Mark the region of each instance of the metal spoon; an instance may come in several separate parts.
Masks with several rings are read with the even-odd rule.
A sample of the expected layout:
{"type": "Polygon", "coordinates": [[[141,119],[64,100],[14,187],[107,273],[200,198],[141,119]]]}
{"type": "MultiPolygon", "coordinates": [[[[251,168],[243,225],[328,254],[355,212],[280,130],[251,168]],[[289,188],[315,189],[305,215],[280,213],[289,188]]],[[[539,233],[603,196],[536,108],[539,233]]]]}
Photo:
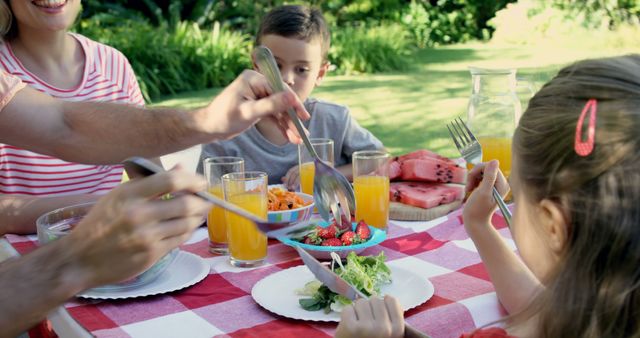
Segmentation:
{"type": "MultiPolygon", "coordinates": [[[[235,205],[219,198],[205,191],[201,191],[194,194],[223,209],[227,210],[245,218],[255,223],[259,230],[270,237],[275,237],[307,231],[316,226],[311,221],[301,222],[293,225],[289,222],[272,222],[258,217],[235,205]]],[[[148,160],[140,157],[131,157],[122,162],[129,177],[133,178],[138,177],[144,177],[165,171],[163,168],[148,160]]]]}
{"type": "MultiPolygon", "coordinates": [[[[324,220],[328,221],[331,215],[340,226],[344,219],[351,220],[351,210],[355,210],[355,199],[353,190],[348,180],[336,169],[329,164],[321,160],[312,146],[298,117],[293,109],[288,109],[288,113],[302,139],[305,146],[314,160],[315,167],[314,188],[314,196],[315,204],[321,216],[324,220]]],[[[285,87],[273,55],[269,49],[263,46],[258,46],[255,51],[255,61],[260,71],[267,79],[275,92],[279,92],[284,91],[285,87]]]]}

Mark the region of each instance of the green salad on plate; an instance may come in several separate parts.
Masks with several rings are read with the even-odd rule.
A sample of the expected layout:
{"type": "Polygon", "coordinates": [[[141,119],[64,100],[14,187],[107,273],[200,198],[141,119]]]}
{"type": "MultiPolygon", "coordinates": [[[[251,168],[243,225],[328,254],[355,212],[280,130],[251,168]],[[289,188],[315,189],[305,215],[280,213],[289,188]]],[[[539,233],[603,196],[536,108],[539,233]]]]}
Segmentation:
{"type": "MultiPolygon", "coordinates": [[[[359,256],[352,251],[346,258],[346,263],[343,264],[339,256],[332,255],[331,269],[338,275],[348,283],[354,286],[367,296],[380,295],[380,290],[381,286],[391,283],[391,271],[385,263],[386,257],[382,251],[376,256],[359,256]]],[[[307,283],[303,288],[296,291],[298,295],[307,296],[311,298],[301,298],[299,302],[302,308],[309,311],[315,311],[324,310],[325,314],[332,311],[339,312],[347,305],[352,304],[351,300],[334,292],[317,280],[314,280],[307,283]]]]}

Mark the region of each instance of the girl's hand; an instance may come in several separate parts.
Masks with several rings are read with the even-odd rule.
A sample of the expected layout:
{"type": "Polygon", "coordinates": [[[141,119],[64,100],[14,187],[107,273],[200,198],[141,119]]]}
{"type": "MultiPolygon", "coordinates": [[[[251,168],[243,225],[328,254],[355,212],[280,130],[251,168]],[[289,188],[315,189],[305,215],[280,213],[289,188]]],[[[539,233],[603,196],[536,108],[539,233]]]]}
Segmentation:
{"type": "Polygon", "coordinates": [[[287,190],[292,191],[294,191],[298,189],[299,185],[299,166],[295,166],[289,169],[285,176],[281,178],[281,179],[287,190]]]}
{"type": "Polygon", "coordinates": [[[478,164],[469,172],[467,182],[465,189],[467,194],[470,193],[463,210],[463,218],[466,229],[471,229],[489,224],[497,205],[494,199],[492,190],[494,186],[503,197],[508,193],[510,189],[507,181],[499,169],[499,163],[495,159],[489,162],[478,164]]]}
{"type": "Polygon", "coordinates": [[[369,337],[373,338],[384,337],[393,337],[395,338],[404,336],[404,321],[402,308],[396,299],[385,295],[384,299],[376,297],[372,297],[369,299],[359,299],[352,305],[344,308],[341,314],[341,320],[334,336],[340,338],[355,337],[369,337]]]}

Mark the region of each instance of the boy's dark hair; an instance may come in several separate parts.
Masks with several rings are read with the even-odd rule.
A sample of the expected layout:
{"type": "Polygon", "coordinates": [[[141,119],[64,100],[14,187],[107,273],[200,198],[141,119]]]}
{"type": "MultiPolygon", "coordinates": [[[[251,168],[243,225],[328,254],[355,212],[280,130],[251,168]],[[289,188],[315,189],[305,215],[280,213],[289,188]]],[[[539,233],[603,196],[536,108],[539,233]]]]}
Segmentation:
{"type": "Polygon", "coordinates": [[[321,50],[323,62],[328,61],[328,52],[330,44],[330,34],[325,20],[320,10],[318,9],[300,5],[284,5],[272,9],[262,20],[259,27],[255,42],[255,46],[261,45],[261,38],[266,35],[272,34],[288,38],[297,38],[308,42],[314,39],[319,38],[321,42],[321,50]]]}

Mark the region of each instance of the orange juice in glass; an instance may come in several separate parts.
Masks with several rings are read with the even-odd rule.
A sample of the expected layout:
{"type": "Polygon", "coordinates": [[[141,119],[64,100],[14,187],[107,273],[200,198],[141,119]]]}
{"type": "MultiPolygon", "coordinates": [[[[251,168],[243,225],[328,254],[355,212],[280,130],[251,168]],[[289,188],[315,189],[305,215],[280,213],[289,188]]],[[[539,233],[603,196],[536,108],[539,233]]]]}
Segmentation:
{"type": "MultiPolygon", "coordinates": [[[[303,143],[298,146],[299,162],[300,191],[313,196],[313,189],[315,173],[315,169],[314,160],[309,153],[303,143]]],[[[310,142],[320,159],[331,165],[334,165],[334,144],[333,140],[326,138],[311,138],[310,142]]]]}
{"type": "MultiPolygon", "coordinates": [[[[224,244],[224,251],[226,252],[227,235],[226,224],[224,209],[215,206],[211,208],[208,214],[207,219],[208,235],[209,233],[210,244],[217,243],[224,244]]],[[[224,199],[223,191],[221,185],[208,188],[208,192],[219,198],[224,199]]],[[[223,252],[216,252],[214,253],[225,253],[223,252]]],[[[210,251],[214,249],[210,247],[210,251]]]]}
{"type": "Polygon", "coordinates": [[[315,166],[313,162],[308,162],[300,165],[299,168],[300,188],[301,192],[306,194],[313,195],[313,188],[315,172],[315,166]]]}
{"type": "MultiPolygon", "coordinates": [[[[230,262],[233,266],[242,267],[254,267],[263,264],[267,254],[267,237],[256,227],[254,223],[242,217],[230,212],[225,212],[227,224],[227,234],[230,262]]],[[[224,175],[222,179],[225,199],[259,217],[267,219],[267,174],[263,172],[243,172],[224,175]]]]}
{"type": "MultiPolygon", "coordinates": [[[[203,160],[203,170],[208,183],[210,193],[220,198],[224,198],[222,182],[222,176],[229,173],[244,171],[244,159],[237,157],[213,157],[203,160]]],[[[213,206],[208,214],[207,221],[207,225],[209,237],[209,252],[216,254],[228,254],[227,241],[227,224],[224,210],[218,207],[213,206]]]]}
{"type": "Polygon", "coordinates": [[[354,180],[354,189],[356,204],[356,221],[364,220],[368,224],[377,228],[386,229],[388,224],[389,210],[389,167],[390,155],[382,151],[358,151],[353,154],[352,160],[354,180]]]}

